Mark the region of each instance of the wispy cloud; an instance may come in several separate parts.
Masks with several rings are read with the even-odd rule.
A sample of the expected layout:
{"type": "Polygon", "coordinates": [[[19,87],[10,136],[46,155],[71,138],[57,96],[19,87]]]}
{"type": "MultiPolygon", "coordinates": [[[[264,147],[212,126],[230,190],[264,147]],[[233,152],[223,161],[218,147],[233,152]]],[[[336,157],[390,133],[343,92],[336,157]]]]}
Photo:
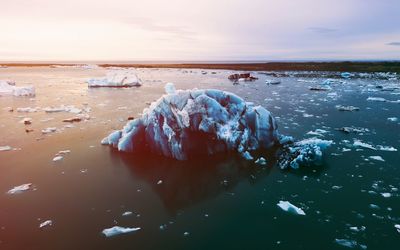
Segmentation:
{"type": "Polygon", "coordinates": [[[387,43],[386,45],[393,46],[400,46],[400,42],[389,42],[391,43],[387,43]]]}
{"type": "Polygon", "coordinates": [[[189,28],[184,26],[170,25],[162,25],[148,18],[143,18],[137,17],[135,18],[130,18],[126,20],[123,21],[128,24],[129,24],[146,31],[162,33],[171,35],[175,38],[178,38],[188,40],[192,40],[196,37],[196,32],[194,32],[188,29],[189,28]]]}
{"type": "Polygon", "coordinates": [[[308,30],[316,33],[321,33],[323,34],[330,33],[338,31],[339,30],[331,28],[325,27],[309,27],[308,30]]]}

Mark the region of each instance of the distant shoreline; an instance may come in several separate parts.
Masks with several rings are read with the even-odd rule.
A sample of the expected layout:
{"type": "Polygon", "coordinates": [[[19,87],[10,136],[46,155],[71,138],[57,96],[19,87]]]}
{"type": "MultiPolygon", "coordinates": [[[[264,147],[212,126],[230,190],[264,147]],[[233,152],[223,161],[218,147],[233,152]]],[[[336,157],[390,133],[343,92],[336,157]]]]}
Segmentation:
{"type": "MultiPolygon", "coordinates": [[[[166,68],[189,69],[227,70],[252,71],[326,71],[349,72],[395,72],[400,73],[400,61],[381,61],[373,62],[351,61],[345,61],[343,62],[283,62],[251,63],[169,63],[98,63],[97,65],[101,67],[123,67],[146,68],[166,68]]],[[[14,67],[31,67],[62,66],[85,65],[81,63],[30,63],[0,63],[1,66],[14,67]]]]}

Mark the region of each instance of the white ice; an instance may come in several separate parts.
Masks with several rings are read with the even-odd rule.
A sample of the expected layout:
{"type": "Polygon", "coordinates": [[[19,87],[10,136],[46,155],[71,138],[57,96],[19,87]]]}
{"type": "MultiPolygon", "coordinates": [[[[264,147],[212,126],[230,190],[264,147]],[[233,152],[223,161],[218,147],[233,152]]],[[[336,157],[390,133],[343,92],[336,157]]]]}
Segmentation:
{"type": "Polygon", "coordinates": [[[0,151],[9,151],[13,149],[11,146],[0,146],[0,151]]]}
{"type": "Polygon", "coordinates": [[[42,223],[40,223],[39,228],[47,227],[48,226],[52,226],[52,222],[53,224],[52,220],[47,220],[42,223]]]}
{"type": "Polygon", "coordinates": [[[381,161],[384,162],[385,160],[380,156],[369,156],[369,158],[377,161],[381,161]]]}
{"type": "Polygon", "coordinates": [[[287,212],[288,212],[299,215],[306,215],[304,211],[300,208],[299,208],[292,204],[288,201],[278,201],[280,202],[276,205],[279,207],[283,210],[287,212]]]}
{"type": "Polygon", "coordinates": [[[102,233],[107,237],[111,237],[116,235],[129,233],[137,231],[141,229],[140,227],[135,228],[123,227],[117,226],[113,226],[115,227],[108,228],[103,230],[102,233]]]}
{"type": "Polygon", "coordinates": [[[143,145],[147,145],[149,150],[153,153],[180,160],[186,160],[198,152],[210,155],[231,151],[236,151],[244,157],[250,159],[250,151],[262,148],[269,148],[278,142],[279,136],[276,123],[270,112],[261,106],[256,106],[231,93],[213,89],[203,90],[182,90],[172,91],[172,83],[165,88],[170,94],[165,95],[155,102],[148,108],[143,111],[142,117],[128,122],[122,130],[113,132],[101,141],[103,145],[111,145],[121,151],[134,152],[143,149],[143,145]]]}
{"type": "Polygon", "coordinates": [[[24,184],[17,186],[14,187],[7,192],[9,194],[14,194],[21,193],[21,192],[29,190],[32,186],[32,183],[26,183],[28,184],[24,184]]]}
{"type": "Polygon", "coordinates": [[[9,95],[18,96],[35,96],[35,87],[31,85],[27,86],[20,86],[22,87],[15,86],[15,82],[8,80],[0,80],[0,96],[5,96],[9,95]]]}
{"type": "Polygon", "coordinates": [[[89,87],[124,87],[141,86],[141,82],[133,70],[113,70],[106,73],[106,77],[102,78],[94,78],[87,80],[88,86],[89,87]]]}

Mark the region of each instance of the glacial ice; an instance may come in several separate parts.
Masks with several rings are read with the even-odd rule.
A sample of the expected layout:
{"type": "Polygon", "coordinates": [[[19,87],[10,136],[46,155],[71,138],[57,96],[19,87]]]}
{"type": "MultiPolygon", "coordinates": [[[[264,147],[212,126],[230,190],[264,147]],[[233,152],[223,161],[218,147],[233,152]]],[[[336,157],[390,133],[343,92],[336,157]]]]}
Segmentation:
{"type": "Polygon", "coordinates": [[[280,202],[276,205],[279,207],[283,210],[287,212],[289,212],[298,215],[306,215],[304,211],[300,208],[299,208],[292,204],[288,201],[278,201],[280,202]]]}
{"type": "Polygon", "coordinates": [[[262,107],[247,103],[239,97],[231,93],[213,89],[203,90],[180,90],[174,91],[173,84],[168,84],[165,88],[169,94],[163,96],[144,111],[142,117],[129,121],[121,131],[115,131],[101,141],[103,145],[111,145],[120,151],[137,152],[146,149],[153,153],[180,160],[185,160],[200,155],[212,155],[225,152],[236,151],[248,159],[252,159],[250,152],[258,149],[271,147],[279,142],[279,136],[276,123],[270,112],[262,107]]]}
{"type": "Polygon", "coordinates": [[[322,160],[322,151],[324,150],[334,142],[330,140],[324,140],[317,138],[309,138],[289,144],[283,145],[283,153],[279,154],[278,166],[282,169],[290,168],[297,169],[302,166],[320,165],[322,160]]]}
{"type": "Polygon", "coordinates": [[[7,192],[9,194],[14,194],[21,193],[21,192],[29,190],[32,187],[32,183],[28,183],[24,184],[17,186],[14,187],[7,192]]]}
{"type": "Polygon", "coordinates": [[[123,227],[117,226],[113,226],[115,227],[108,228],[103,230],[102,232],[106,237],[110,237],[115,236],[120,234],[124,234],[133,232],[137,231],[141,229],[140,227],[135,228],[123,227]]]}
{"type": "Polygon", "coordinates": [[[88,86],[89,87],[126,87],[141,86],[141,82],[139,78],[137,76],[134,71],[130,70],[114,70],[106,73],[106,77],[100,78],[95,78],[89,79],[87,80],[88,86]]]}
{"type": "Polygon", "coordinates": [[[0,146],[0,151],[11,151],[13,148],[10,146],[0,146]]]}
{"type": "Polygon", "coordinates": [[[394,227],[396,228],[397,232],[399,232],[400,234],[400,224],[396,224],[394,227]]]}
{"type": "Polygon", "coordinates": [[[15,96],[35,96],[35,87],[31,85],[27,86],[20,86],[22,87],[15,86],[15,82],[8,80],[0,80],[0,96],[12,95],[15,96]]]}

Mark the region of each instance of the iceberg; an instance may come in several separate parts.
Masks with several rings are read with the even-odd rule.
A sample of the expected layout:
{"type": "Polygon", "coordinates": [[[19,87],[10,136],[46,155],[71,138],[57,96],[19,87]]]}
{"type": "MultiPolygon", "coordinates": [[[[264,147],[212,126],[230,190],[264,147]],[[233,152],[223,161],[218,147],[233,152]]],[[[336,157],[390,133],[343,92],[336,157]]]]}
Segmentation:
{"type": "Polygon", "coordinates": [[[35,87],[31,85],[27,86],[23,86],[19,87],[15,86],[15,82],[8,80],[0,80],[0,96],[12,95],[15,96],[35,96],[35,87]]]}
{"type": "Polygon", "coordinates": [[[111,145],[120,151],[136,153],[146,151],[159,155],[179,160],[187,160],[198,156],[211,155],[236,151],[247,159],[252,159],[250,152],[261,149],[267,149],[279,143],[279,135],[275,120],[269,111],[262,107],[248,103],[233,93],[211,89],[201,90],[197,89],[189,90],[174,90],[172,83],[165,87],[167,93],[143,111],[142,117],[129,121],[122,130],[115,131],[101,141],[102,145],[111,145]]]}
{"type": "Polygon", "coordinates": [[[126,87],[141,86],[141,82],[140,80],[135,73],[131,70],[113,70],[115,71],[111,71],[107,72],[106,77],[102,78],[95,78],[87,80],[88,86],[89,87],[126,87]]]}
{"type": "Polygon", "coordinates": [[[116,235],[129,233],[137,231],[141,229],[140,227],[135,228],[123,227],[117,226],[113,226],[115,227],[105,229],[101,232],[107,237],[111,237],[116,235]]]}
{"type": "Polygon", "coordinates": [[[280,202],[276,205],[279,207],[283,210],[287,212],[289,212],[298,215],[306,215],[304,211],[300,208],[299,208],[292,204],[288,201],[278,201],[280,202]]]}

